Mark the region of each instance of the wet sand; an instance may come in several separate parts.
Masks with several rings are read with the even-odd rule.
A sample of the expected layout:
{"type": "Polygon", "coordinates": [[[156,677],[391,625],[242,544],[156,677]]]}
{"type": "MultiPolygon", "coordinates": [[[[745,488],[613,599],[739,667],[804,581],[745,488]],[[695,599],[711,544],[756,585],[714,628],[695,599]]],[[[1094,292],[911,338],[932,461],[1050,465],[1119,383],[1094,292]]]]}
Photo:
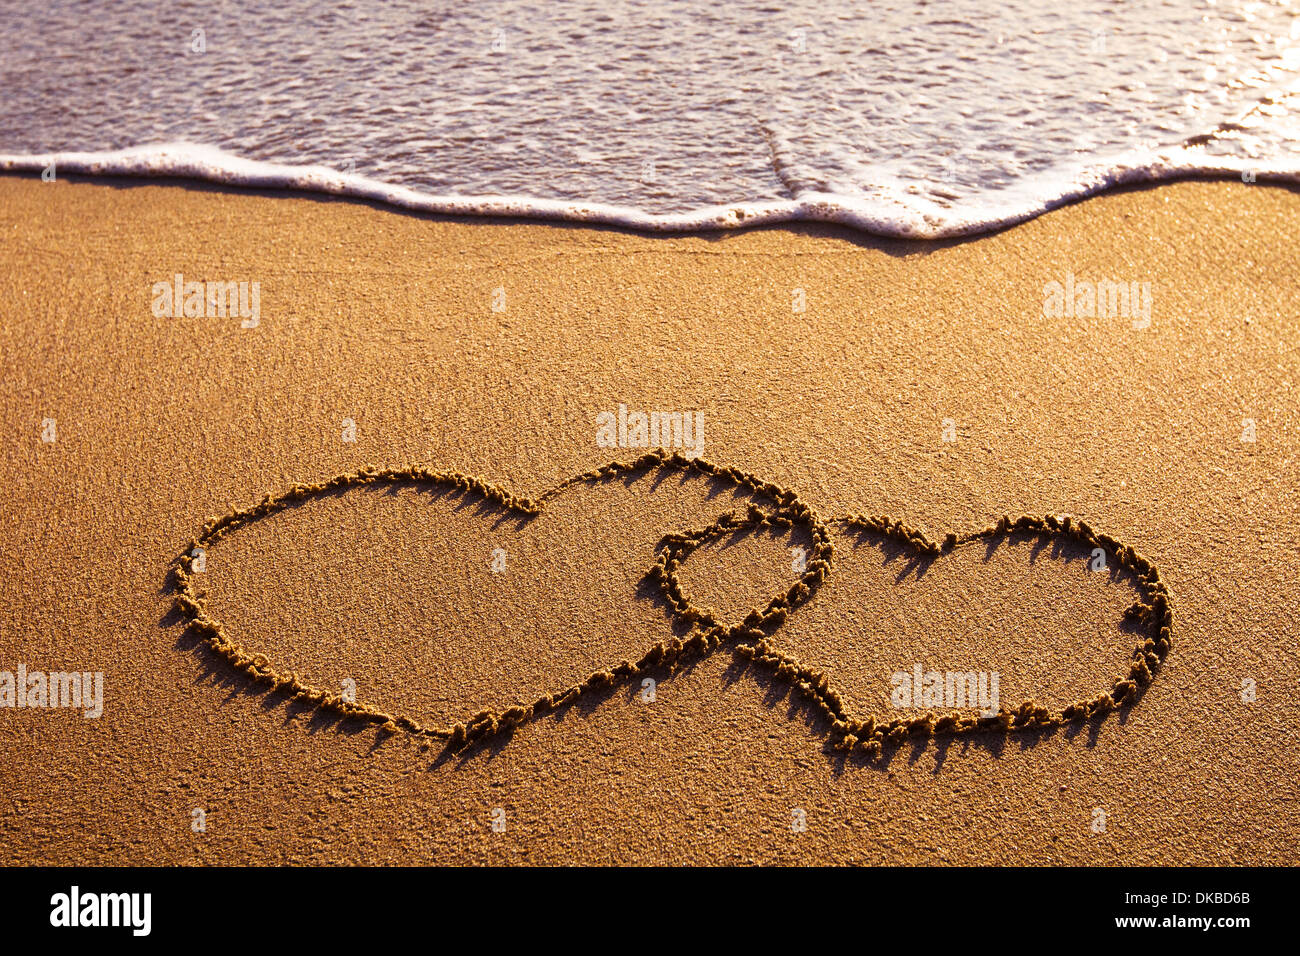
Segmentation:
{"type": "MultiPolygon", "coordinates": [[[[555,225],[431,219],[352,202],[145,182],[41,182],[0,177],[4,375],[0,411],[9,449],[0,499],[0,670],[104,672],[104,715],[91,720],[70,709],[0,709],[0,850],[11,863],[525,863],[529,862],[1030,863],[1295,863],[1297,752],[1297,401],[1300,193],[1261,185],[1192,182],[1101,196],[992,236],[944,245],[883,242],[836,229],[804,228],[665,238],[555,225]],[[209,521],[360,469],[430,469],[470,476],[543,506],[532,519],[455,486],[338,487],[249,522],[207,548],[194,586],[225,632],[280,676],[426,727],[519,708],[696,633],[645,574],[671,536],[774,501],[734,477],[655,468],[547,492],[568,478],[646,450],[598,441],[598,416],[620,408],[700,414],[703,458],[791,494],[827,527],[834,555],[820,588],[768,629],[771,646],[827,675],[852,713],[897,720],[896,675],[933,671],[996,673],[1003,707],[1032,700],[1055,712],[1109,690],[1143,637],[1123,616],[1136,594],[1115,558],[1054,534],[965,542],[921,563],[881,536],[834,523],[859,512],[899,520],[936,542],[1016,515],[1075,516],[1148,560],[1170,592],[1173,644],[1136,702],[1108,715],[1024,732],[918,736],[873,753],[837,750],[834,722],[789,680],[722,643],[606,682],[464,749],[273,690],[203,644],[177,602],[175,568],[209,521]],[[156,284],[184,280],[259,283],[258,318],[155,315],[156,284]],[[1044,315],[1047,285],[1101,281],[1149,283],[1151,315],[1044,315]]],[[[800,554],[817,559],[808,523],[710,536],[677,569],[688,601],[732,625],[799,582],[800,554]]]]}

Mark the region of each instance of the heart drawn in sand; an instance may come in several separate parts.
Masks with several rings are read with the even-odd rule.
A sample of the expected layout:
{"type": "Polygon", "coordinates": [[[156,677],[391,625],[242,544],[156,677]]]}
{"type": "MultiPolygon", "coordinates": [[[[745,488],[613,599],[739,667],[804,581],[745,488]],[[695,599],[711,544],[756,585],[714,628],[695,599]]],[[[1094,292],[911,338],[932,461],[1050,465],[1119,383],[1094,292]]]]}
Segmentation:
{"type": "Polygon", "coordinates": [[[787,682],[829,721],[833,748],[879,756],[885,746],[915,737],[1047,728],[1103,716],[1118,707],[1135,703],[1170,649],[1172,618],[1167,591],[1155,567],[1130,547],[1073,518],[1004,517],[988,528],[932,541],[923,532],[884,517],[852,516],[823,519],[794,492],[730,467],[655,451],[630,462],[615,462],[565,480],[534,499],[522,498],[479,477],[414,467],[399,469],[366,468],[310,485],[296,485],[249,508],[209,519],[176,564],[176,604],[204,645],[253,680],[318,708],[380,725],[387,732],[402,731],[463,747],[568,705],[586,695],[727,647],[741,660],[787,682]],[[703,527],[663,535],[645,578],[657,587],[685,634],[657,641],[637,658],[614,661],[567,686],[508,707],[488,707],[447,725],[431,725],[406,714],[394,714],[324,689],[246,647],[212,616],[206,595],[199,589],[196,558],[233,533],[291,507],[356,488],[401,487],[445,489],[473,496],[525,521],[540,515],[559,496],[582,487],[650,473],[694,473],[729,485],[751,499],[703,527]],[[958,711],[889,719],[855,710],[827,672],[798,660],[775,640],[787,618],[812,599],[835,567],[832,527],[844,533],[873,532],[919,562],[934,562],[966,545],[1014,534],[1036,534],[1102,550],[1130,578],[1140,597],[1125,614],[1141,628],[1142,640],[1132,653],[1128,670],[1095,695],[1054,710],[1029,701],[993,714],[974,715],[958,711]],[[685,594],[679,571],[692,554],[726,536],[797,528],[812,542],[803,571],[793,584],[735,622],[726,622],[685,594]]]}

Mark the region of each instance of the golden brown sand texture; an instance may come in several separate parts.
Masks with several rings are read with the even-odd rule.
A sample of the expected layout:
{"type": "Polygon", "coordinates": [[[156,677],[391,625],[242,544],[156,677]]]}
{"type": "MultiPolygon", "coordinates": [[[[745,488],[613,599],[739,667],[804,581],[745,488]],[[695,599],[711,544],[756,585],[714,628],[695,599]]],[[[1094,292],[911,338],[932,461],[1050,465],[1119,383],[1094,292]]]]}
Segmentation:
{"type": "Polygon", "coordinates": [[[3,421],[10,448],[0,510],[0,670],[104,672],[104,711],[96,720],[69,709],[0,707],[0,852],[16,863],[692,863],[1294,863],[1297,674],[1296,402],[1300,197],[1287,189],[1193,182],[1102,196],[993,236],[955,243],[910,245],[813,228],[665,238],[553,225],[428,219],[358,203],[145,182],[41,182],[0,177],[5,295],[3,421]],[[620,407],[700,413],[702,457],[599,443],[597,418],[620,407]],[[155,286],[175,277],[260,283],[260,317],[153,314],[155,286]],[[1002,711],[897,704],[897,678],[914,672],[995,672],[1002,711]],[[1050,283],[1148,282],[1151,321],[1094,310],[1047,314],[1050,283]]]}

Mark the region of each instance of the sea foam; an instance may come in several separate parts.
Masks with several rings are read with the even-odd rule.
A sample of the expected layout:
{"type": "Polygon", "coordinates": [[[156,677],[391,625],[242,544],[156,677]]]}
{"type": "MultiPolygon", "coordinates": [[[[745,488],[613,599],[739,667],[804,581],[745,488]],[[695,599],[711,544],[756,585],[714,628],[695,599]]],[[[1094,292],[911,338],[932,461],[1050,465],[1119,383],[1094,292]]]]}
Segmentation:
{"type": "Polygon", "coordinates": [[[98,17],[73,0],[52,0],[34,18],[18,3],[0,10],[0,170],[200,179],[247,187],[274,187],[351,196],[432,213],[557,219],[672,232],[803,221],[836,223],[889,237],[943,238],[996,229],[1114,186],[1202,175],[1293,182],[1300,178],[1300,22],[1285,0],[1079,0],[1065,7],[1028,0],[880,0],[864,7],[837,0],[719,4],[686,0],[668,9],[653,0],[582,0],[538,9],[528,0],[491,0],[432,13],[419,0],[357,1],[322,12],[309,0],[196,8],[164,23],[132,3],[98,17]]]}
{"type": "Polygon", "coordinates": [[[910,206],[822,192],[801,193],[794,199],[709,206],[668,214],[654,214],[626,206],[517,196],[439,196],[318,165],[296,166],[248,159],[198,144],[168,144],[105,152],[72,152],[14,156],[0,154],[0,170],[38,174],[52,166],[57,172],[87,175],[190,179],[242,187],[298,190],[364,199],[407,209],[441,215],[524,218],[613,225],[650,232],[692,232],[797,222],[834,223],[885,237],[938,239],[976,234],[1019,223],[1069,202],[1119,186],[1198,176],[1244,177],[1253,182],[1300,182],[1300,162],[1264,169],[1248,158],[1220,157],[1212,162],[1190,149],[1155,152],[1108,164],[1097,164],[1067,181],[1046,174],[1017,183],[1003,200],[942,208],[915,198],[910,206]]]}

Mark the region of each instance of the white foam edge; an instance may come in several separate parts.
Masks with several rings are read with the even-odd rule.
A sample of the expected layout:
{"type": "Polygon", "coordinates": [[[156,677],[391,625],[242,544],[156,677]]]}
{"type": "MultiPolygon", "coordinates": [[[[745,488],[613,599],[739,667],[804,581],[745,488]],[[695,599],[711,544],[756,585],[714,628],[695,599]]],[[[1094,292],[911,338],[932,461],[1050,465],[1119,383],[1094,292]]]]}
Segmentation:
{"type": "Polygon", "coordinates": [[[318,165],[291,165],[247,159],[215,147],[186,143],[168,143],[113,151],[0,154],[0,171],[39,173],[53,164],[55,171],[82,175],[192,179],[240,187],[297,190],[370,200],[410,210],[443,215],[538,219],[609,225],[649,232],[693,232],[803,222],[836,224],[883,237],[934,240],[971,235],[1015,225],[1063,205],[1116,187],[1191,177],[1241,177],[1252,172],[1256,182],[1300,182],[1300,157],[1293,166],[1264,167],[1248,158],[1206,156],[1195,148],[1181,147],[1092,161],[1072,175],[1048,173],[1027,177],[1008,189],[978,195],[978,202],[945,206],[920,196],[874,199],[808,191],[790,199],[715,205],[672,214],[651,214],[628,206],[519,196],[439,196],[318,165]]]}

